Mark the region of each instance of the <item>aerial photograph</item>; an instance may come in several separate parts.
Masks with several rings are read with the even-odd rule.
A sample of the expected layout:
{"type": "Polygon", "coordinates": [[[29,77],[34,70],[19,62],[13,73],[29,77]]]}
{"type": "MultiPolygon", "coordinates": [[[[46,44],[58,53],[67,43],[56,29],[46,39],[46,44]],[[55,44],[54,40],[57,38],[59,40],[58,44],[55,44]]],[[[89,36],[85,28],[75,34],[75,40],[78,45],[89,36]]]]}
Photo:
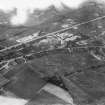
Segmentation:
{"type": "Polygon", "coordinates": [[[0,105],[105,105],[105,0],[0,0],[0,105]]]}

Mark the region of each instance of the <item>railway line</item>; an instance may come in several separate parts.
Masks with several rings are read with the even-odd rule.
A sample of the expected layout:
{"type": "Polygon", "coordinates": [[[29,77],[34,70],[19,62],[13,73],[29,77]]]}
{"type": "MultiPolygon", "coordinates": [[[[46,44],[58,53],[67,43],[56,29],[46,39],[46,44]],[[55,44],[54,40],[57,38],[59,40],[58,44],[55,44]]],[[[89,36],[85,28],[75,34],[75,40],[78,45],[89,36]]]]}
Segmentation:
{"type": "Polygon", "coordinates": [[[88,23],[100,20],[105,18],[105,14],[104,16],[98,17],[94,19],[84,22],[76,24],[68,28],[65,28],[51,33],[49,33],[45,35],[34,38],[33,39],[26,42],[20,43],[6,48],[1,50],[0,51],[1,52],[8,50],[15,49],[23,44],[29,43],[33,41],[40,40],[38,39],[44,38],[48,36],[52,36],[58,33],[61,33],[68,30],[73,29],[71,28],[76,27],[87,24],[88,23]]]}

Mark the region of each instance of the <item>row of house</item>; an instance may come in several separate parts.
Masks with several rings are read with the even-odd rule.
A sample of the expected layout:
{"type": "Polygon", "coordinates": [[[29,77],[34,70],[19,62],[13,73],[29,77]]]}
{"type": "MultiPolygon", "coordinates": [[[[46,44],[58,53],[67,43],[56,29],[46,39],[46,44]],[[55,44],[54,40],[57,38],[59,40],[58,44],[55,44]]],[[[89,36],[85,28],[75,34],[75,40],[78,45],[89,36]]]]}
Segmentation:
{"type": "Polygon", "coordinates": [[[35,38],[39,35],[39,31],[35,33],[34,34],[23,37],[16,40],[18,43],[23,43],[28,42],[34,38],[35,38]]]}

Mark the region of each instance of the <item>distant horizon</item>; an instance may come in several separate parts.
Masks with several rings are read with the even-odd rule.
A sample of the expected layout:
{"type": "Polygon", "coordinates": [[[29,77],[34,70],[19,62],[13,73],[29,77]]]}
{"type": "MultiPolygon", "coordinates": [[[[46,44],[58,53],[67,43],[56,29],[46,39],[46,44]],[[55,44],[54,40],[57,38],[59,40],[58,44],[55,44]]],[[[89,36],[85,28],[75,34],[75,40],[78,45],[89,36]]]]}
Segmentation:
{"type": "MultiPolygon", "coordinates": [[[[16,13],[11,15],[10,20],[11,25],[24,25],[27,21],[30,13],[31,15],[34,11],[35,10],[45,10],[49,8],[49,7],[53,5],[56,9],[61,10],[63,9],[62,3],[63,4],[68,7],[72,9],[78,9],[80,5],[81,5],[86,2],[95,1],[95,2],[100,0],[42,0],[44,1],[40,0],[42,1],[38,0],[31,0],[33,1],[27,0],[21,0],[21,2],[18,0],[10,0],[12,1],[8,0],[0,0],[0,10],[1,10],[5,13],[7,14],[11,12],[12,11],[16,10],[16,13]]],[[[99,1],[103,1],[105,0],[101,0],[99,1]]]]}

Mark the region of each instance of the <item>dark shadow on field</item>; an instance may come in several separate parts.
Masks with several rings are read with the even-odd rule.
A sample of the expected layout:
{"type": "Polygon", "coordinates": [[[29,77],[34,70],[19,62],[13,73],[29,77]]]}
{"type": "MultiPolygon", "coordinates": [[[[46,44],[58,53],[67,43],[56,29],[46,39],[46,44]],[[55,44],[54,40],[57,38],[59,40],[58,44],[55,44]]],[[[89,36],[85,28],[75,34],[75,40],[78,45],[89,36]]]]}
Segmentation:
{"type": "Polygon", "coordinates": [[[11,83],[7,84],[5,87],[5,89],[10,91],[14,93],[16,96],[27,99],[35,97],[35,96],[40,89],[44,86],[46,82],[41,79],[38,75],[38,74],[32,71],[29,66],[25,64],[25,65],[20,66],[22,67],[18,67],[15,69],[10,71],[5,77],[9,78],[10,80],[11,78],[11,83]]]}

